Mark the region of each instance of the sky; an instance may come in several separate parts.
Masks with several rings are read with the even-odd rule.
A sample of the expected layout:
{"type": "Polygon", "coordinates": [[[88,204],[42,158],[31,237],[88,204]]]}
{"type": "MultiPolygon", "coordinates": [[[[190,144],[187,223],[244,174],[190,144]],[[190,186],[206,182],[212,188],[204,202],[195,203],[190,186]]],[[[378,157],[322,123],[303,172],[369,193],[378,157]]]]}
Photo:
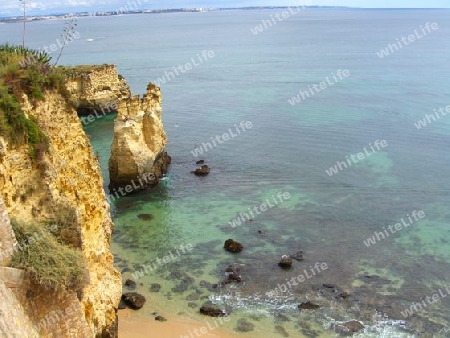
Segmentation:
{"type": "MultiPolygon", "coordinates": [[[[116,11],[127,6],[127,3],[136,3],[139,9],[183,8],[202,7],[212,8],[219,7],[271,6],[295,6],[311,4],[321,6],[343,6],[363,8],[450,8],[450,0],[280,0],[171,0],[167,1],[157,0],[25,0],[27,3],[27,10],[30,15],[42,15],[54,13],[60,13],[90,11],[116,11]]],[[[0,16],[13,16],[21,14],[21,0],[0,0],[0,16]]],[[[137,8],[132,5],[129,8],[137,8]]]]}

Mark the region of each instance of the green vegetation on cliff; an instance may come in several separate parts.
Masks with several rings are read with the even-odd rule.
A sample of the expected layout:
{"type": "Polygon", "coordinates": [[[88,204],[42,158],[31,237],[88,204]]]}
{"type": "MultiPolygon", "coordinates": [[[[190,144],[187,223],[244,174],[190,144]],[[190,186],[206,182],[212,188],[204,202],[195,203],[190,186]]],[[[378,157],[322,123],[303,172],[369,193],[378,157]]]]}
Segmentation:
{"type": "Polygon", "coordinates": [[[87,282],[87,276],[85,270],[85,265],[80,251],[62,243],[51,233],[51,230],[58,231],[51,226],[46,229],[41,225],[35,224],[23,224],[11,219],[11,224],[17,240],[20,246],[18,250],[13,254],[12,259],[11,266],[20,269],[24,269],[36,283],[44,287],[52,290],[69,291],[77,291],[87,282]]]}
{"type": "Polygon", "coordinates": [[[17,46],[12,46],[7,45],[0,45],[0,135],[3,136],[15,146],[29,143],[34,151],[46,144],[46,137],[39,127],[35,120],[26,116],[21,107],[22,98],[23,94],[27,94],[30,100],[35,103],[38,100],[43,100],[45,90],[52,88],[61,88],[64,81],[64,77],[62,72],[56,68],[49,65],[50,57],[46,53],[17,46]]]}

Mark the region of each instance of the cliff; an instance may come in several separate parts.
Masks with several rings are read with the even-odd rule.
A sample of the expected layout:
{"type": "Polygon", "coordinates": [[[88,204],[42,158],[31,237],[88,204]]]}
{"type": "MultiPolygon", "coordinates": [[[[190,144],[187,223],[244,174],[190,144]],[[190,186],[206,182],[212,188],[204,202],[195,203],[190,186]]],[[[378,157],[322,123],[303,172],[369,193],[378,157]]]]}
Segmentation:
{"type": "Polygon", "coordinates": [[[140,189],[157,184],[159,180],[166,171],[171,159],[165,151],[167,140],[162,121],[162,99],[160,90],[156,85],[149,83],[146,93],[142,98],[135,96],[119,102],[118,113],[114,126],[114,139],[111,148],[111,156],[109,161],[110,189],[122,191],[123,187],[133,187],[133,190],[140,189]]]}
{"type": "Polygon", "coordinates": [[[94,111],[105,114],[117,110],[119,101],[128,99],[132,96],[129,87],[125,79],[117,73],[116,65],[107,65],[94,66],[60,67],[63,72],[68,76],[65,85],[65,90],[70,102],[76,108],[78,115],[89,115],[94,111]]]}
{"type": "MultiPolygon", "coordinates": [[[[0,327],[6,336],[34,337],[37,331],[40,337],[116,337],[117,321],[116,310],[121,296],[122,288],[121,275],[113,268],[113,257],[110,251],[110,240],[113,227],[109,205],[102,187],[103,181],[98,161],[84,132],[76,111],[68,99],[55,90],[46,89],[43,100],[34,100],[24,93],[20,100],[21,108],[27,117],[34,120],[47,138],[48,149],[39,151],[34,159],[30,154],[29,144],[15,145],[4,135],[0,135],[0,196],[4,202],[4,210],[0,210],[1,250],[5,253],[15,240],[9,222],[9,217],[19,222],[56,222],[61,225],[71,226],[59,235],[81,250],[88,278],[87,284],[75,292],[54,292],[35,284],[26,277],[20,277],[20,270],[6,270],[16,282],[6,290],[4,277],[0,277],[0,293],[5,296],[0,313],[0,323],[4,323],[19,314],[18,320],[0,327]],[[28,329],[28,335],[20,334],[31,324],[37,329],[28,329]]],[[[90,83],[102,82],[94,79],[94,75],[90,74],[90,83]]],[[[8,264],[9,256],[5,255],[1,262],[8,264]]],[[[29,245],[41,245],[39,241],[29,245]]]]}

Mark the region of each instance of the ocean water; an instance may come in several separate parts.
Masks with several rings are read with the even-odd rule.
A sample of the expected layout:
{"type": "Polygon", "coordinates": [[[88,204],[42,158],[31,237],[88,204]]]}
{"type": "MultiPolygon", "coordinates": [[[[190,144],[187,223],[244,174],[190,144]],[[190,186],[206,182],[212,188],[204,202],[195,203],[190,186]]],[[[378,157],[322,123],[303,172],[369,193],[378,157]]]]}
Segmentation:
{"type": "MultiPolygon", "coordinates": [[[[255,327],[241,337],[279,336],[304,337],[337,337],[339,324],[354,319],[365,324],[360,337],[450,337],[450,312],[450,250],[449,173],[450,113],[418,129],[414,124],[450,104],[450,10],[303,10],[255,36],[250,29],[275,15],[275,11],[238,11],[85,18],[77,20],[81,38],[66,46],[61,64],[115,63],[135,93],[143,93],[148,82],[157,80],[176,66],[197,60],[203,51],[213,51],[215,56],[160,86],[163,96],[163,120],[169,140],[167,150],[173,159],[169,172],[156,189],[120,198],[111,206],[116,227],[112,245],[118,268],[128,278],[172,252],[176,257],[137,280],[137,291],[146,295],[152,304],[135,314],[153,319],[153,310],[199,319],[198,308],[208,302],[231,311],[231,320],[223,326],[236,334],[237,321],[245,319],[255,327]],[[252,127],[196,157],[191,152],[242,122],[251,121],[252,127]],[[341,71],[347,70],[350,75],[293,106],[287,100],[341,71]],[[230,223],[242,213],[276,197],[281,191],[291,197],[233,228],[230,223]],[[417,30],[421,38],[380,59],[376,53],[417,30]],[[223,280],[228,265],[239,267],[243,282],[212,287],[223,280]],[[295,261],[291,270],[282,270],[277,264],[282,255],[303,251],[303,261],[295,261]],[[273,296],[267,293],[296,275],[310,276],[305,281],[273,296]],[[244,244],[244,250],[237,255],[223,251],[223,242],[230,237],[244,244]],[[190,173],[201,158],[212,168],[208,177],[197,177],[190,173]],[[308,300],[321,305],[320,310],[299,311],[296,306],[308,300]],[[421,29],[428,22],[436,22],[439,28],[424,36],[421,29]],[[191,243],[193,250],[178,257],[175,248],[191,243]],[[386,229],[403,220],[405,227],[394,233],[386,229]],[[325,263],[327,268],[311,276],[315,263],[325,263]],[[142,212],[155,215],[151,221],[137,218],[142,212]],[[343,163],[331,176],[326,172],[339,161],[343,163]],[[442,297],[432,303],[426,301],[441,290],[442,297]],[[151,284],[161,284],[160,292],[150,292],[151,284]],[[364,157],[356,163],[350,159],[362,151],[364,157]],[[412,212],[423,211],[424,218],[413,219],[412,212]],[[385,140],[386,147],[375,148],[376,141],[385,140]],[[337,297],[343,290],[351,295],[345,299],[337,297]],[[416,302],[412,316],[403,315],[416,302]],[[370,246],[364,243],[381,231],[370,246]],[[335,284],[333,289],[322,284],[335,284]]],[[[100,158],[107,189],[108,179],[107,165],[112,137],[114,116],[110,114],[85,127],[100,158]]],[[[60,36],[63,20],[29,23],[28,40],[31,47],[50,45],[60,36]]],[[[0,25],[2,41],[21,42],[19,24],[0,25]]]]}

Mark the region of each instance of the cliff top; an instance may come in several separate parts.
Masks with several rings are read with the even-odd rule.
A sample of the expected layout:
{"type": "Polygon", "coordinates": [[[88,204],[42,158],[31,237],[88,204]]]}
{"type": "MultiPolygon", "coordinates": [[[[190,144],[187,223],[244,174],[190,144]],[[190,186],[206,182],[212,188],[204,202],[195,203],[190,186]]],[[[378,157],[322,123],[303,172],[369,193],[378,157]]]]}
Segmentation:
{"type": "Polygon", "coordinates": [[[66,76],[76,77],[91,73],[108,70],[109,69],[115,69],[116,66],[113,64],[104,64],[100,65],[87,65],[65,66],[59,66],[56,68],[63,72],[66,76]]]}

